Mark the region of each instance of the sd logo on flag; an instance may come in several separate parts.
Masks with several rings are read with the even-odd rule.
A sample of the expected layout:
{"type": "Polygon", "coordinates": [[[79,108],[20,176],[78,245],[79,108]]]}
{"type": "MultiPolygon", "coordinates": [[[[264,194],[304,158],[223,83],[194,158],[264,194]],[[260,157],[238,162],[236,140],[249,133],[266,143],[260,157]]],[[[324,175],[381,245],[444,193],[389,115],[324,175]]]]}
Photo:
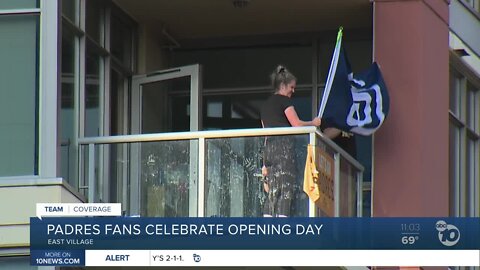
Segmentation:
{"type": "Polygon", "coordinates": [[[331,64],[318,116],[335,127],[344,131],[350,132],[362,135],[370,135],[378,129],[385,119],[388,114],[389,108],[389,99],[388,92],[379,68],[377,64],[373,63],[368,70],[355,74],[352,73],[346,52],[341,43],[342,31],[341,27],[337,38],[337,42],[331,64]]]}

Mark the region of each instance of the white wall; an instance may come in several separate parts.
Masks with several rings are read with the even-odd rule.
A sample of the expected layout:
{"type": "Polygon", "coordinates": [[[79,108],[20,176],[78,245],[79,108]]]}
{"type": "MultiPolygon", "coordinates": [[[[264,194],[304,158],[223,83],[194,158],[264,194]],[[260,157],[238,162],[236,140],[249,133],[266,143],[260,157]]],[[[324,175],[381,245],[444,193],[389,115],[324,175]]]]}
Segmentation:
{"type": "Polygon", "coordinates": [[[82,201],[61,185],[51,185],[45,186],[31,185],[33,186],[0,187],[0,196],[2,203],[0,214],[0,248],[29,246],[30,242],[30,230],[29,232],[30,217],[36,216],[36,203],[81,203],[82,201]]]}

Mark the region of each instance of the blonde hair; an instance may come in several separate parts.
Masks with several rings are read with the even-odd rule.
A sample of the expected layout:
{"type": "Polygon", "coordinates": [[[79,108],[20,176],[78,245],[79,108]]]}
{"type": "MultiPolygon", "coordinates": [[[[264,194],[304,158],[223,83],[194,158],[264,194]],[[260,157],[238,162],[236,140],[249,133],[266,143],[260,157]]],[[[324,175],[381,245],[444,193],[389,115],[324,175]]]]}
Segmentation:
{"type": "Polygon", "coordinates": [[[275,70],[274,70],[270,76],[271,81],[274,91],[278,91],[282,83],[286,85],[292,82],[292,81],[296,81],[296,77],[289,71],[288,71],[286,67],[282,65],[278,65],[275,70]]]}

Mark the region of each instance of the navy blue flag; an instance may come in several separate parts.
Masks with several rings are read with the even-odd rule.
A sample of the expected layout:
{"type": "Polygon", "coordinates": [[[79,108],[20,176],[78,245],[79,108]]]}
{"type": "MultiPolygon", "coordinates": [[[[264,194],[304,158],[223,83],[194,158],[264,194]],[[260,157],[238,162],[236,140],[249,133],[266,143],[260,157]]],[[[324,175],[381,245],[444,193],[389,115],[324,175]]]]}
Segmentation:
{"type": "Polygon", "coordinates": [[[332,61],[320,110],[319,115],[326,123],[341,130],[362,135],[371,135],[380,127],[388,114],[389,108],[389,98],[386,86],[379,68],[377,64],[373,63],[368,69],[362,72],[354,74],[352,73],[346,52],[341,43],[341,32],[339,36],[332,61]]]}

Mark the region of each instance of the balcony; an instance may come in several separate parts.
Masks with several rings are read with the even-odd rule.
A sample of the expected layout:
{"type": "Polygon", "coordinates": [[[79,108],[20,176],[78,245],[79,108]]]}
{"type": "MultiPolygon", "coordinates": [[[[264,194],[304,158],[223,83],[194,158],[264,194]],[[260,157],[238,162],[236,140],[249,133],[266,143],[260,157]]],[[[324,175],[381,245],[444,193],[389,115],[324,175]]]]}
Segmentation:
{"type": "Polygon", "coordinates": [[[255,217],[262,216],[262,206],[268,195],[263,190],[261,172],[263,145],[266,136],[286,136],[295,141],[295,152],[296,178],[293,216],[362,216],[362,205],[363,167],[354,159],[314,127],[298,127],[292,128],[241,129],[229,130],[167,133],[85,138],[79,140],[80,153],[78,186],[89,202],[121,202],[126,215],[156,217],[208,217],[212,216],[227,217],[255,217]],[[328,194],[321,204],[314,204],[303,191],[303,180],[308,144],[315,146],[315,154],[320,161],[316,169],[327,166],[331,167],[332,174],[326,180],[327,187],[323,189],[328,194]]]}

